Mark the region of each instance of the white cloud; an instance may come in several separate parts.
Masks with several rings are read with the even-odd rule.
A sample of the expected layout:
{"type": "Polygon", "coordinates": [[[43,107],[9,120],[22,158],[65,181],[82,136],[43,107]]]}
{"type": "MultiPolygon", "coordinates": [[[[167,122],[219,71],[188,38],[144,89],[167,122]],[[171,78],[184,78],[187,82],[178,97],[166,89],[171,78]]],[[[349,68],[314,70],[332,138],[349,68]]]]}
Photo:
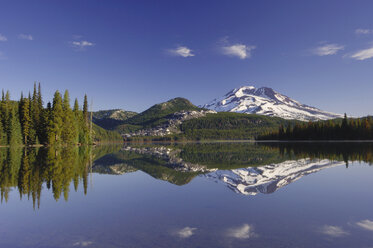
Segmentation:
{"type": "Polygon", "coordinates": [[[343,45],[335,44],[326,44],[321,46],[320,46],[314,49],[313,52],[315,54],[319,56],[333,55],[339,53],[337,52],[344,49],[344,47],[343,45]]]}
{"type": "Polygon", "coordinates": [[[356,29],[355,32],[356,34],[361,35],[368,34],[372,34],[373,32],[373,30],[369,29],[364,29],[358,28],[360,29],[356,29]]]}
{"type": "Polygon", "coordinates": [[[227,46],[223,46],[222,49],[223,54],[230,56],[237,57],[241,59],[251,58],[251,51],[257,47],[253,46],[241,44],[236,44],[227,46]]]}
{"type": "Polygon", "coordinates": [[[373,57],[373,46],[367,49],[360,50],[351,55],[350,57],[357,60],[362,60],[369,59],[373,57]]]}
{"type": "Polygon", "coordinates": [[[369,220],[363,220],[361,221],[356,223],[358,226],[369,231],[373,231],[373,221],[369,220]]]}
{"type": "Polygon", "coordinates": [[[322,233],[329,236],[334,237],[341,237],[349,234],[348,232],[343,230],[341,227],[337,226],[329,225],[325,225],[320,229],[321,233],[322,233]]]}
{"type": "Polygon", "coordinates": [[[252,238],[257,236],[258,235],[254,233],[254,229],[252,225],[247,224],[243,224],[242,226],[234,228],[231,228],[227,230],[227,236],[239,239],[245,239],[252,238]]]}
{"type": "Polygon", "coordinates": [[[18,37],[19,39],[28,40],[32,41],[33,40],[33,36],[30,34],[19,34],[18,37]]]}
{"type": "Polygon", "coordinates": [[[7,41],[7,37],[1,34],[0,35],[0,41],[7,41]]]}
{"type": "Polygon", "coordinates": [[[86,247],[92,244],[94,243],[91,241],[79,241],[81,242],[77,242],[72,245],[75,246],[86,247]]]}
{"type": "Polygon", "coordinates": [[[94,46],[95,44],[91,42],[84,40],[80,40],[82,41],[72,41],[71,44],[73,47],[79,50],[84,50],[85,48],[94,46]]]}
{"type": "Polygon", "coordinates": [[[186,57],[191,57],[196,55],[192,53],[192,50],[187,47],[183,46],[178,46],[178,47],[174,49],[170,49],[168,50],[170,54],[177,56],[186,57]]]}
{"type": "Polygon", "coordinates": [[[186,227],[182,229],[177,231],[176,234],[181,238],[188,238],[193,235],[194,235],[194,231],[198,229],[197,228],[187,227],[186,227]]]}

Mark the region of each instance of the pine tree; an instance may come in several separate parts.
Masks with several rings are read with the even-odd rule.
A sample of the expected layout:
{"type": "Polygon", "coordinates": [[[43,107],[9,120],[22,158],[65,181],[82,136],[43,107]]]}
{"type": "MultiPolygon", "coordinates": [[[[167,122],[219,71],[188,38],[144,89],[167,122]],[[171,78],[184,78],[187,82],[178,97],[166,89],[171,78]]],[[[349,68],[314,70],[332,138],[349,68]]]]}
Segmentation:
{"type": "Polygon", "coordinates": [[[39,130],[41,122],[40,121],[41,114],[42,110],[42,106],[39,105],[39,101],[41,100],[41,95],[40,98],[37,90],[36,83],[35,81],[34,86],[33,93],[30,105],[30,111],[32,120],[33,128],[33,135],[31,136],[32,142],[33,143],[38,143],[39,138],[38,137],[40,134],[39,130]]]}
{"type": "Polygon", "coordinates": [[[25,145],[29,144],[30,140],[29,141],[30,130],[32,127],[30,112],[30,104],[29,99],[26,98],[23,102],[21,110],[21,125],[22,129],[23,139],[25,145]]]}
{"type": "Polygon", "coordinates": [[[43,132],[45,132],[44,113],[43,103],[41,91],[41,86],[39,81],[38,87],[37,98],[37,107],[39,110],[39,116],[38,125],[36,131],[37,136],[37,140],[36,142],[38,143],[42,141],[44,137],[43,136],[43,132]]]}
{"type": "MultiPolygon", "coordinates": [[[[18,106],[18,111],[20,114],[21,116],[23,106],[24,104],[24,100],[23,93],[21,90],[21,95],[18,106]]],[[[20,115],[20,119],[23,119],[21,117],[20,115]]]]}
{"type": "Polygon", "coordinates": [[[0,146],[4,146],[7,145],[7,137],[3,127],[2,121],[0,121],[0,146]]]}
{"type": "Polygon", "coordinates": [[[48,127],[48,144],[52,145],[55,144],[60,144],[61,142],[61,137],[63,125],[63,114],[64,114],[62,101],[61,94],[57,90],[54,95],[53,102],[53,106],[51,110],[51,119],[49,120],[48,127]]]}
{"type": "Polygon", "coordinates": [[[78,114],[79,110],[79,105],[78,100],[79,99],[75,98],[73,109],[74,114],[78,114]]]}
{"type": "Polygon", "coordinates": [[[10,127],[11,123],[10,122],[11,119],[10,118],[11,109],[10,94],[8,90],[5,95],[5,97],[3,101],[3,127],[5,132],[7,136],[7,144],[11,143],[10,142],[10,131],[11,133],[10,127]]]}
{"type": "Polygon", "coordinates": [[[83,110],[83,114],[84,120],[86,125],[88,126],[89,118],[88,108],[88,104],[87,95],[84,96],[83,110]]]}
{"type": "Polygon", "coordinates": [[[63,119],[62,138],[62,142],[67,144],[71,144],[75,143],[77,135],[77,132],[75,122],[74,114],[70,107],[70,100],[68,91],[66,90],[64,94],[63,103],[63,119]]]}
{"type": "Polygon", "coordinates": [[[32,98],[30,93],[29,91],[28,98],[29,106],[30,120],[31,124],[29,130],[29,134],[28,143],[31,144],[36,144],[37,137],[36,130],[37,125],[35,123],[34,112],[34,108],[32,98]]]}
{"type": "Polygon", "coordinates": [[[79,99],[75,98],[73,109],[73,113],[75,122],[75,128],[77,133],[76,134],[76,139],[75,143],[82,143],[81,141],[82,131],[83,133],[82,124],[83,124],[82,111],[79,110],[79,105],[78,100],[79,99]]]}
{"type": "Polygon", "coordinates": [[[83,111],[83,119],[82,128],[81,143],[87,144],[90,143],[90,139],[91,139],[89,132],[89,119],[88,104],[87,95],[84,96],[83,111]]]}
{"type": "Polygon", "coordinates": [[[344,117],[342,121],[341,127],[342,129],[346,129],[348,125],[348,120],[347,115],[345,112],[344,117]]]}
{"type": "Polygon", "coordinates": [[[9,145],[12,146],[16,146],[22,144],[22,134],[20,122],[18,116],[16,112],[16,108],[14,105],[11,109],[11,111],[9,117],[9,145]]]}

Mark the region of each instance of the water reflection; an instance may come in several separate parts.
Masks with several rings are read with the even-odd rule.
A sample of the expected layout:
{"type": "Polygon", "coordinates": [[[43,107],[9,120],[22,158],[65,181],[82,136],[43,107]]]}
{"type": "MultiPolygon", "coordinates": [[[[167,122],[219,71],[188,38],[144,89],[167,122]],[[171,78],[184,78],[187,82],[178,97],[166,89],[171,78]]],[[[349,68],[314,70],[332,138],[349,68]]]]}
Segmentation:
{"type": "Polygon", "coordinates": [[[263,193],[266,194],[275,192],[278,189],[298,180],[304,176],[309,174],[318,172],[318,171],[336,166],[344,165],[344,162],[336,161],[331,161],[327,159],[319,160],[312,160],[308,158],[306,159],[290,160],[277,164],[271,164],[263,166],[229,170],[219,170],[215,172],[207,174],[206,177],[216,182],[220,182],[236,192],[246,195],[255,195],[259,193],[263,193]]]}
{"type": "Polygon", "coordinates": [[[0,179],[1,201],[7,202],[12,188],[17,188],[21,199],[25,197],[32,200],[34,208],[40,206],[40,198],[43,187],[52,190],[54,199],[59,200],[62,195],[67,202],[71,183],[72,182],[76,191],[80,182],[84,188],[84,194],[87,194],[88,176],[88,170],[90,158],[90,147],[73,147],[53,148],[41,149],[0,149],[1,160],[0,167],[0,179]]]}
{"type": "MultiPolygon", "coordinates": [[[[21,199],[25,197],[32,200],[34,208],[40,207],[40,197],[43,189],[51,190],[56,201],[63,197],[67,202],[71,188],[77,191],[81,186],[86,195],[90,173],[118,175],[140,171],[144,172],[157,179],[166,181],[176,185],[184,185],[190,183],[197,175],[221,184],[238,193],[246,195],[266,194],[271,193],[307,175],[332,167],[344,165],[348,166],[351,161],[361,161],[373,164],[373,145],[369,143],[229,143],[190,144],[158,144],[117,146],[77,147],[18,149],[0,149],[0,182],[1,202],[7,202],[11,191],[17,189],[21,199]]],[[[373,223],[367,220],[356,225],[367,229],[373,228],[373,223]]],[[[195,229],[190,228],[179,232],[193,235],[195,229]]]]}
{"type": "Polygon", "coordinates": [[[350,161],[362,161],[371,164],[373,160],[372,154],[373,148],[372,143],[260,143],[256,144],[240,143],[212,143],[208,144],[180,144],[136,146],[126,146],[117,154],[110,155],[117,158],[116,164],[109,168],[113,171],[120,171],[117,165],[122,165],[122,172],[141,170],[158,179],[165,180],[178,185],[188,184],[196,175],[202,175],[211,180],[225,185],[229,188],[238,193],[246,195],[266,194],[274,192],[278,189],[298,180],[305,176],[325,169],[344,165],[348,166],[350,161]]]}

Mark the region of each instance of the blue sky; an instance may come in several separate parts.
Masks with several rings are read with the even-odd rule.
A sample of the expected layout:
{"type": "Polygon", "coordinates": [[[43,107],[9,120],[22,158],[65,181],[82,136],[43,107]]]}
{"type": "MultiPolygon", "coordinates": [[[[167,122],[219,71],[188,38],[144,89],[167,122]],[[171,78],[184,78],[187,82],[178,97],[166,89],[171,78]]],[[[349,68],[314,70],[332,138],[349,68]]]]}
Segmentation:
{"type": "Polygon", "coordinates": [[[18,98],[21,91],[31,89],[34,81],[41,82],[46,101],[51,99],[54,90],[69,89],[72,98],[77,97],[82,98],[85,92],[93,101],[94,109],[122,108],[127,110],[142,111],[154,104],[179,96],[187,98],[197,105],[205,103],[241,85],[268,86],[303,103],[318,107],[325,110],[359,116],[373,113],[373,1],[345,1],[341,0],[315,1],[256,1],[173,1],[65,1],[0,1],[0,77],[1,87],[10,90],[13,97],[18,98]]]}

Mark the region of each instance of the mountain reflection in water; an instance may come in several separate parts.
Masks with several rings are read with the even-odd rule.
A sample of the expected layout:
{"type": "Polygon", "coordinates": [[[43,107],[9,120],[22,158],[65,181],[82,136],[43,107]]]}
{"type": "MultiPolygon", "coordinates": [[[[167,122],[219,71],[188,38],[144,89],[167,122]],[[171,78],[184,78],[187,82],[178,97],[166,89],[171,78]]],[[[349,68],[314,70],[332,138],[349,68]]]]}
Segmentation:
{"type": "Polygon", "coordinates": [[[260,193],[271,193],[305,176],[334,166],[349,165],[349,161],[363,161],[369,164],[373,162],[373,148],[371,143],[200,143],[189,143],[187,144],[158,144],[115,146],[42,148],[23,149],[25,148],[10,149],[6,148],[0,149],[0,181],[1,201],[7,203],[10,191],[17,189],[21,199],[25,197],[32,200],[34,208],[40,206],[40,196],[43,190],[51,190],[55,200],[59,200],[62,195],[67,202],[71,183],[76,192],[79,187],[83,187],[83,192],[87,195],[88,179],[90,173],[109,174],[115,175],[135,172],[139,170],[148,174],[154,178],[166,181],[176,185],[186,185],[199,175],[213,181],[221,183],[238,193],[246,195],[254,195],[260,193]]]}

